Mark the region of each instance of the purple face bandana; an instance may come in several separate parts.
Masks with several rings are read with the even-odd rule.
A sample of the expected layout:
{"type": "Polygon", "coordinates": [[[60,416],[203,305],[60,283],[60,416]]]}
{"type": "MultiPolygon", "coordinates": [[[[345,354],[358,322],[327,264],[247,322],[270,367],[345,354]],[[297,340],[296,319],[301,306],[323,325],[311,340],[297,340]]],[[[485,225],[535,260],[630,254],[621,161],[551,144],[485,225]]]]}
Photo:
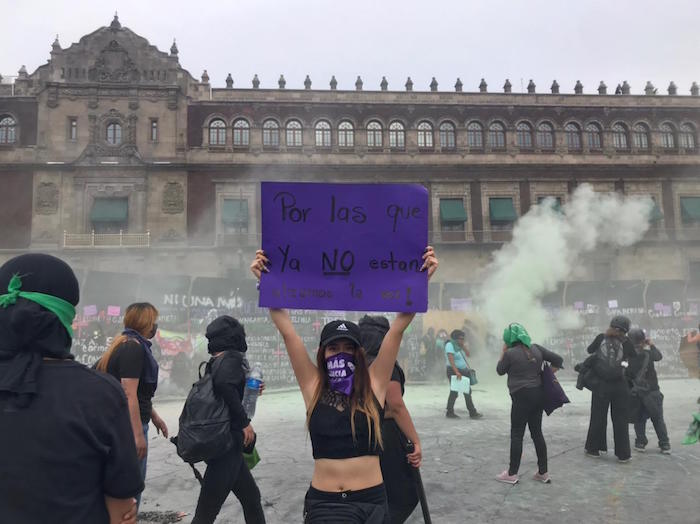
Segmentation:
{"type": "Polygon", "coordinates": [[[349,396],[352,390],[353,385],[355,365],[353,355],[349,353],[339,353],[326,358],[326,366],[331,390],[337,391],[349,396]]]}

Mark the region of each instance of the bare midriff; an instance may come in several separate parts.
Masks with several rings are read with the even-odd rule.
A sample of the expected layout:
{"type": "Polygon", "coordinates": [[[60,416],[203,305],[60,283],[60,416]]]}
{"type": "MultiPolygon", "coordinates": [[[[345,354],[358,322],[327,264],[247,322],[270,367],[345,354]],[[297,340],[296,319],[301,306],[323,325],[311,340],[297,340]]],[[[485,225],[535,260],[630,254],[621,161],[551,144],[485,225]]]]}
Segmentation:
{"type": "Polygon", "coordinates": [[[378,456],[373,455],[343,459],[316,459],[311,485],[318,490],[330,492],[355,491],[373,487],[383,483],[383,479],[378,456]]]}

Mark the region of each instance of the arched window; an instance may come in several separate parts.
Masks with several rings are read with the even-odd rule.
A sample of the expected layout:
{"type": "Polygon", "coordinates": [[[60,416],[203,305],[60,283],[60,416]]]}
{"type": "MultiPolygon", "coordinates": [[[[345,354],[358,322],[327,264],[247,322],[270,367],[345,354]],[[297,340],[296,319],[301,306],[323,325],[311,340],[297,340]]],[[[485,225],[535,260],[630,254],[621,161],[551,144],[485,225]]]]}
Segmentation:
{"type": "Polygon", "coordinates": [[[315,129],[315,143],[316,147],[320,147],[327,148],[331,147],[331,127],[329,123],[325,121],[321,121],[316,124],[315,129]]]}
{"type": "Polygon", "coordinates": [[[587,143],[589,150],[601,150],[602,148],[601,129],[597,124],[593,123],[589,123],[586,127],[586,131],[587,143]]]}
{"type": "Polygon", "coordinates": [[[375,121],[370,121],[367,126],[367,144],[368,148],[379,148],[383,147],[382,126],[379,122],[375,121]]]}
{"type": "MultiPolygon", "coordinates": [[[[111,145],[119,145],[122,140],[122,126],[118,123],[114,122],[108,124],[106,128],[106,142],[111,145]]],[[[224,125],[224,133],[225,131],[225,123],[224,125]]]]}
{"type": "Polygon", "coordinates": [[[470,122],[467,126],[467,141],[469,149],[483,149],[483,129],[482,125],[478,122],[470,122]]]}
{"type": "Polygon", "coordinates": [[[209,145],[214,146],[224,146],[226,143],[226,125],[224,121],[220,119],[215,119],[210,122],[209,127],[209,145]]]}
{"type": "Polygon", "coordinates": [[[439,127],[439,135],[440,145],[441,149],[446,150],[450,150],[455,149],[456,144],[455,133],[455,126],[450,122],[442,122],[439,127]]]}
{"type": "Polygon", "coordinates": [[[280,133],[279,124],[274,120],[268,119],[263,124],[263,147],[272,148],[278,148],[280,144],[280,133]]]}
{"type": "Polygon", "coordinates": [[[582,147],[581,131],[579,126],[574,123],[568,123],[565,127],[565,134],[567,143],[567,147],[569,151],[580,151],[582,147]]]}
{"type": "Polygon", "coordinates": [[[16,140],[16,122],[14,118],[10,116],[0,117],[0,144],[13,144],[16,140]]]}
{"type": "Polygon", "coordinates": [[[679,140],[679,144],[682,149],[690,150],[694,150],[696,147],[696,133],[694,127],[688,123],[680,125],[679,140]]]}
{"type": "Polygon", "coordinates": [[[354,128],[352,123],[348,121],[344,121],[339,124],[338,131],[338,143],[339,147],[344,148],[354,148],[354,128]]]}
{"type": "Polygon", "coordinates": [[[405,130],[404,126],[401,122],[395,121],[390,124],[389,129],[389,133],[390,147],[393,149],[404,149],[405,145],[405,130]]]}
{"type": "Polygon", "coordinates": [[[634,125],[632,134],[633,138],[633,143],[634,147],[638,150],[645,150],[649,149],[649,131],[646,125],[641,123],[637,123],[639,124],[634,125]]]}
{"type": "Polygon", "coordinates": [[[419,123],[418,128],[418,148],[428,148],[432,149],[434,147],[433,136],[433,129],[432,125],[428,122],[423,122],[419,123]]]}
{"type": "Polygon", "coordinates": [[[489,134],[488,138],[489,142],[490,149],[505,149],[505,129],[504,125],[499,122],[492,122],[489,127],[489,134]]]}
{"type": "Polygon", "coordinates": [[[296,120],[290,120],[286,125],[286,143],[287,147],[302,147],[302,126],[300,122],[296,120]]]}
{"type": "Polygon", "coordinates": [[[241,118],[234,121],[233,126],[233,145],[240,147],[245,146],[249,146],[250,138],[250,125],[247,120],[241,118]]]}
{"type": "Polygon", "coordinates": [[[617,150],[626,150],[629,148],[628,144],[627,129],[624,124],[617,122],[612,127],[612,131],[613,147],[617,150]]]}
{"type": "Polygon", "coordinates": [[[517,145],[522,149],[532,149],[533,145],[532,134],[532,127],[528,123],[524,122],[519,122],[516,127],[516,131],[517,145]]]}
{"type": "Polygon", "coordinates": [[[675,142],[675,132],[674,127],[667,123],[662,123],[659,128],[661,132],[662,143],[662,147],[666,149],[674,149],[676,145],[675,142]]]}
{"type": "Polygon", "coordinates": [[[537,144],[540,149],[546,150],[550,150],[554,149],[554,130],[552,125],[548,123],[544,122],[538,125],[537,130],[537,144]]]}

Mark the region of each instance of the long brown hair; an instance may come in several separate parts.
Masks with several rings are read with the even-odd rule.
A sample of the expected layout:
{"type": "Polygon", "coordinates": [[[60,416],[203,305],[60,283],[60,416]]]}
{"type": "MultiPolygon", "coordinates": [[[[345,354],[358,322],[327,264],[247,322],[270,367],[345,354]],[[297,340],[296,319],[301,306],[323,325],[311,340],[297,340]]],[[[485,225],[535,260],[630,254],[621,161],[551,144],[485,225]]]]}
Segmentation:
{"type": "MultiPolygon", "coordinates": [[[[356,345],[353,352],[355,363],[353,386],[350,396],[350,418],[353,441],[356,441],[355,415],[358,411],[365,415],[369,431],[368,438],[368,446],[371,447],[373,435],[376,441],[383,450],[383,440],[381,431],[379,410],[371,386],[371,382],[364,350],[356,345]]],[[[325,347],[319,347],[316,357],[318,374],[318,380],[307,414],[307,426],[308,428],[312,413],[324,392],[329,390],[330,386],[325,359],[325,347]]]]}
{"type": "MultiPolygon", "coordinates": [[[[126,308],[124,319],[124,326],[137,332],[146,337],[150,336],[151,332],[158,318],[158,310],[151,304],[147,302],[133,303],[126,308]]],[[[129,337],[123,333],[114,338],[108,349],[98,362],[96,367],[99,371],[106,372],[109,361],[116,348],[127,341],[129,337]]]]}

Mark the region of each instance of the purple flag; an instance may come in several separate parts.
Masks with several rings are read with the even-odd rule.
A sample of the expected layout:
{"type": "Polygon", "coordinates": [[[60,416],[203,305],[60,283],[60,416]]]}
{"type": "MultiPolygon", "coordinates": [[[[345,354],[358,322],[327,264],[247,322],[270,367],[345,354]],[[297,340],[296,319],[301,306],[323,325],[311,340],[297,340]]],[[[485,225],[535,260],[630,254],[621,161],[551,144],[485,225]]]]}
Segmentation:
{"type": "Polygon", "coordinates": [[[260,287],[260,307],[357,311],[392,311],[423,312],[427,310],[427,273],[421,271],[423,252],[428,243],[428,192],[423,186],[403,184],[331,184],[262,182],[261,187],[262,223],[262,247],[270,261],[270,273],[263,274],[260,287]]]}

